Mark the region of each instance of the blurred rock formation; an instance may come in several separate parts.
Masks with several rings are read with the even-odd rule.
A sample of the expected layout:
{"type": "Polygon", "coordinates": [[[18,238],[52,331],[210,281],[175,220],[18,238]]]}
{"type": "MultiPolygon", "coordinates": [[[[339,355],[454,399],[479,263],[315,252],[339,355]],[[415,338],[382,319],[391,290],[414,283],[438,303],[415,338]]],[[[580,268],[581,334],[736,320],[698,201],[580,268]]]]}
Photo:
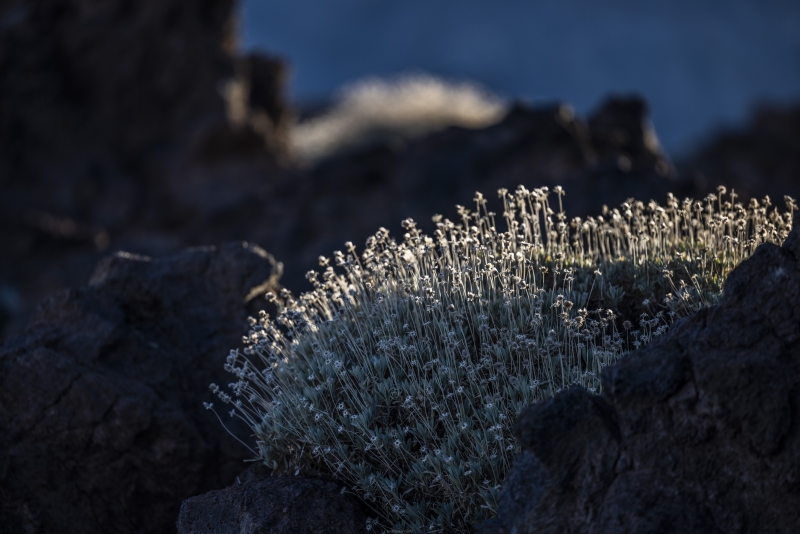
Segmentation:
{"type": "Polygon", "coordinates": [[[755,109],[747,126],[737,130],[723,131],[713,137],[684,163],[679,166],[698,194],[715,191],[717,185],[724,184],[742,194],[744,200],[769,195],[774,203],[783,203],[783,195],[789,195],[796,199],[800,197],[800,104],[790,105],[763,105],[755,109]]]}
{"type": "Polygon", "coordinates": [[[665,198],[667,191],[682,192],[672,165],[660,149],[648,121],[646,104],[639,98],[610,98],[587,122],[574,116],[570,107],[562,104],[534,107],[521,103],[514,105],[499,123],[480,129],[453,127],[401,144],[383,143],[330,157],[320,162],[310,171],[307,189],[298,199],[301,203],[295,215],[281,222],[286,230],[266,238],[265,246],[288,264],[286,283],[288,287],[300,287],[305,270],[314,267],[319,254],[329,255],[347,240],[360,244],[382,225],[397,236],[401,236],[400,221],[412,216],[425,231],[432,231],[431,215],[438,213],[457,221],[456,204],[473,207],[474,191],[480,191],[492,200],[495,211],[503,212],[495,193],[500,188],[533,187],[562,185],[567,191],[563,206],[569,215],[599,214],[604,204],[617,205],[633,195],[639,198],[665,198]]]}
{"type": "Polygon", "coordinates": [[[289,117],[283,98],[286,68],[280,60],[260,55],[237,54],[234,0],[210,0],[189,3],[172,0],[86,2],[78,0],[6,0],[0,4],[0,267],[0,322],[17,317],[15,332],[19,330],[36,300],[58,289],[84,283],[97,260],[110,249],[129,249],[140,253],[160,255],[176,251],[187,242],[209,241],[192,237],[266,199],[277,161],[286,157],[286,133],[289,117]]]}

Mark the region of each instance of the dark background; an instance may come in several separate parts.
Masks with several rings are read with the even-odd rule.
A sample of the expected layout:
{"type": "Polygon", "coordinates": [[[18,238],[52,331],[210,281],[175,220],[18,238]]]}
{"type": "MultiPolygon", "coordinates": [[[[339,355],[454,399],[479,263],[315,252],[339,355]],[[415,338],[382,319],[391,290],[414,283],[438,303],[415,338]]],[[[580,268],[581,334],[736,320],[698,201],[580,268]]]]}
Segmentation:
{"type": "MultiPolygon", "coordinates": [[[[668,190],[680,195],[704,196],[722,182],[743,195],[798,196],[800,181],[800,8],[796,2],[678,1],[661,8],[634,2],[489,2],[352,0],[236,3],[231,0],[106,0],[1,0],[0,5],[0,340],[21,332],[37,301],[60,288],[85,284],[99,258],[119,250],[159,257],[190,246],[248,240],[259,244],[285,263],[284,283],[295,292],[304,289],[303,274],[348,239],[359,245],[381,225],[398,234],[401,219],[412,216],[428,229],[432,213],[454,216],[454,204],[469,204],[476,189],[492,197],[498,187],[565,185],[569,215],[589,215],[632,196],[663,201],[668,190]],[[364,108],[348,107],[343,86],[370,76],[384,76],[391,87],[402,73],[427,73],[442,89],[445,103],[455,100],[458,82],[470,82],[502,110],[494,120],[470,128],[449,118],[409,133],[408,124],[374,123],[364,108]],[[335,113],[361,137],[320,159],[301,159],[297,151],[299,130],[335,113]]],[[[378,111],[403,111],[403,101],[377,99],[378,111]]]]}

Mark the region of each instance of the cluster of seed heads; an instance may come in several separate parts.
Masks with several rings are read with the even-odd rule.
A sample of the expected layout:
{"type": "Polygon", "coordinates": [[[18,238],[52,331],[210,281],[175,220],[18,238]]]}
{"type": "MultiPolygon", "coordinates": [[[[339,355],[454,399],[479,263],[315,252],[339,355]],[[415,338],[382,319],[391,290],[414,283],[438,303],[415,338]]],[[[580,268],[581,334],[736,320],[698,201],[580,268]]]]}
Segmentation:
{"type": "Polygon", "coordinates": [[[483,196],[477,193],[475,212],[459,206],[460,223],[434,216],[436,229],[432,236],[423,234],[412,220],[405,220],[403,242],[395,242],[384,228],[368,240],[360,257],[352,243],[320,262],[324,272],[306,275],[315,289],[296,298],[285,290],[275,299],[280,313],[273,319],[262,312],[244,339],[245,349],[232,351],[225,368],[238,378],[227,393],[212,384],[212,390],[251,426],[256,438],[259,459],[279,470],[324,472],[337,478],[375,510],[368,529],[400,528],[417,532],[467,532],[496,512],[500,487],[518,449],[510,429],[521,409],[576,384],[597,393],[601,369],[665,332],[674,321],[718,300],[727,273],[763,242],[781,243],[790,232],[795,202],[787,197],[788,211],[770,210],[769,198],[743,206],[723,189],[703,201],[679,200],[670,195],[665,206],[631,200],[594,218],[568,220],[560,208],[563,189],[555,188],[560,210],[551,209],[548,190],[519,188],[513,193],[500,189],[506,230],[500,232],[483,196]]]}

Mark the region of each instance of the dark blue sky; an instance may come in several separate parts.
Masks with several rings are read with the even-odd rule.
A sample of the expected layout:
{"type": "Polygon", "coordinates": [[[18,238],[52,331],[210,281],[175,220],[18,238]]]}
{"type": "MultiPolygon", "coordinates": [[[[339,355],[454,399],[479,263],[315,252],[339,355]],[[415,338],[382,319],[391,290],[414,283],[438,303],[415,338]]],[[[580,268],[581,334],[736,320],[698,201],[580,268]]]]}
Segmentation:
{"type": "Polygon", "coordinates": [[[245,0],[242,10],[243,46],[282,54],[293,65],[292,96],[299,100],[329,96],[344,84],[369,76],[421,71],[457,80],[473,80],[505,98],[522,97],[534,102],[561,100],[572,103],[580,114],[588,112],[609,92],[640,92],[651,102],[656,129],[667,150],[675,156],[719,126],[741,123],[754,103],[765,100],[800,101],[800,0],[670,0],[665,2],[574,0],[281,0],[245,0]]]}

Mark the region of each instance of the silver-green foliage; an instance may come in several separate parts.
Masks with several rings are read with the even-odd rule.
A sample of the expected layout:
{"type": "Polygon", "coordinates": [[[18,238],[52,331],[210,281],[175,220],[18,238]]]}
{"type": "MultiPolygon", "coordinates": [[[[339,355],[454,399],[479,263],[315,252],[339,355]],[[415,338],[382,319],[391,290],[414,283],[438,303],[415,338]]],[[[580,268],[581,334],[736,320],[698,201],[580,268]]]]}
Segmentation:
{"type": "MultiPolygon", "coordinates": [[[[600,217],[567,221],[563,213],[551,211],[546,188],[529,191],[520,186],[513,195],[501,189],[507,231],[500,232],[482,194],[476,195],[476,212],[460,207],[461,224],[434,217],[437,228],[432,237],[422,234],[411,219],[402,222],[407,233],[399,244],[383,228],[370,240],[359,258],[352,243],[333,255],[336,270],[322,257],[323,274],[308,273],[315,290],[295,298],[285,291],[275,321],[262,312],[245,339],[246,349],[232,352],[225,367],[238,377],[231,396],[212,384],[212,389],[252,426],[261,460],[281,469],[312,469],[332,474],[373,507],[380,519],[367,525],[436,532],[465,532],[495,513],[501,484],[518,449],[509,429],[516,416],[525,407],[576,383],[597,392],[600,370],[667,329],[673,321],[717,300],[726,274],[764,241],[781,243],[791,227],[793,200],[787,213],[769,212],[769,199],[746,207],[711,196],[702,202],[669,198],[665,208],[632,200],[600,217]]],[[[560,204],[563,190],[555,189],[560,204]]]]}

